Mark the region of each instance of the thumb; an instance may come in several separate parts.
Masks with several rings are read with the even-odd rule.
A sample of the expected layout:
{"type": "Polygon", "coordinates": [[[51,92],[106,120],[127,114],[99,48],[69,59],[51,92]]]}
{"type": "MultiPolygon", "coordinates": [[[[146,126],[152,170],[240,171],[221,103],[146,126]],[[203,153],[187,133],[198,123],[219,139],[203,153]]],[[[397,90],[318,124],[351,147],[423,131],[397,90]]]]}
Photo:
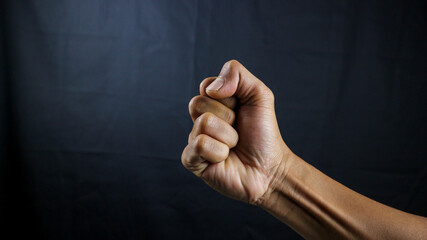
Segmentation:
{"type": "Polygon", "coordinates": [[[239,101],[240,105],[248,104],[263,105],[267,102],[270,106],[273,99],[273,95],[270,89],[261,81],[253,75],[241,64],[237,60],[232,60],[225,63],[219,75],[212,83],[208,85],[205,91],[207,95],[215,99],[221,99],[233,96],[234,95],[239,101]]]}

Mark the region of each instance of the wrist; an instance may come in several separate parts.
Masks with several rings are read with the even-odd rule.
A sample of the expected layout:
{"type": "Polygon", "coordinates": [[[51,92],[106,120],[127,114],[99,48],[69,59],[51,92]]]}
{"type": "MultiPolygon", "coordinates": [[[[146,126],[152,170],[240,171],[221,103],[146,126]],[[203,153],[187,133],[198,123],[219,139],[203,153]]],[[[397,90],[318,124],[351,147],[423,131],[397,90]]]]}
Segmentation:
{"type": "Polygon", "coordinates": [[[256,205],[266,210],[273,208],[276,203],[279,196],[285,194],[284,190],[285,190],[288,183],[287,179],[290,171],[292,171],[294,165],[298,158],[289,148],[285,147],[283,153],[280,158],[278,165],[274,169],[271,174],[271,179],[270,179],[268,188],[264,195],[258,199],[255,204],[256,205]]]}

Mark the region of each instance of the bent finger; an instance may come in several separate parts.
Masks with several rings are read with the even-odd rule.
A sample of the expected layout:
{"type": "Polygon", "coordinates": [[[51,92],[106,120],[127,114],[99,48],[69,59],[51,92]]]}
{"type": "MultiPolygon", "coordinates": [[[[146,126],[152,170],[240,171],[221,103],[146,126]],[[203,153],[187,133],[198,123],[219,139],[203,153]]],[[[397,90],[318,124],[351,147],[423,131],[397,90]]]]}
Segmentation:
{"type": "Polygon", "coordinates": [[[192,131],[189,136],[189,143],[192,142],[195,138],[201,134],[207,135],[225,144],[230,148],[236,147],[238,140],[238,134],[236,130],[229,124],[225,121],[210,112],[206,112],[196,119],[192,131]]]}
{"type": "Polygon", "coordinates": [[[216,140],[209,136],[204,134],[200,134],[185,148],[182,157],[182,164],[189,170],[191,171],[199,177],[209,164],[213,164],[218,163],[223,161],[228,157],[229,151],[228,146],[221,142],[216,140]]]}
{"type": "Polygon", "coordinates": [[[207,112],[210,112],[227,122],[228,124],[233,125],[235,118],[235,112],[218,101],[213,99],[206,96],[203,96],[199,95],[192,98],[189,104],[189,111],[193,121],[195,121],[198,117],[207,112]]]}

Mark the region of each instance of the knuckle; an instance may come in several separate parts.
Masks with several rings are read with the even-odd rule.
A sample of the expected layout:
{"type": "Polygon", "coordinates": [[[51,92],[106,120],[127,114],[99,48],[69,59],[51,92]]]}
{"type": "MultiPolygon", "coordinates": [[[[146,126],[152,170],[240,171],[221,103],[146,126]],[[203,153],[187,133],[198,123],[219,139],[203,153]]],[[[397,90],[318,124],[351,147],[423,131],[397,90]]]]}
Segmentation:
{"type": "Polygon", "coordinates": [[[187,168],[188,166],[188,159],[187,154],[188,156],[187,152],[188,146],[183,150],[181,157],[181,163],[183,166],[187,168]]]}
{"type": "Polygon", "coordinates": [[[196,124],[195,122],[196,128],[197,128],[199,132],[205,132],[210,125],[211,125],[214,118],[214,116],[213,114],[209,112],[205,112],[196,119],[196,124]]]}
{"type": "Polygon", "coordinates": [[[198,113],[200,112],[202,107],[205,102],[205,100],[203,96],[202,96],[199,95],[192,98],[189,103],[189,110],[190,114],[198,113]]]}
{"type": "Polygon", "coordinates": [[[194,141],[194,150],[197,155],[199,155],[204,152],[207,146],[207,140],[208,140],[206,135],[202,134],[201,134],[197,136],[194,141]]]}
{"type": "Polygon", "coordinates": [[[229,59],[228,63],[231,69],[232,68],[239,68],[242,64],[238,61],[234,59],[230,60],[229,59]]]}
{"type": "Polygon", "coordinates": [[[206,150],[206,147],[207,149],[209,143],[207,142],[209,141],[207,135],[203,134],[198,135],[194,141],[194,152],[198,155],[199,155],[203,154],[206,150]]]}
{"type": "Polygon", "coordinates": [[[194,131],[190,132],[190,134],[188,136],[188,144],[191,143],[191,142],[194,137],[193,138],[194,134],[194,131]]]}
{"type": "Polygon", "coordinates": [[[189,102],[188,107],[190,113],[192,113],[194,108],[195,108],[197,100],[196,101],[197,96],[193,97],[189,102]]]}

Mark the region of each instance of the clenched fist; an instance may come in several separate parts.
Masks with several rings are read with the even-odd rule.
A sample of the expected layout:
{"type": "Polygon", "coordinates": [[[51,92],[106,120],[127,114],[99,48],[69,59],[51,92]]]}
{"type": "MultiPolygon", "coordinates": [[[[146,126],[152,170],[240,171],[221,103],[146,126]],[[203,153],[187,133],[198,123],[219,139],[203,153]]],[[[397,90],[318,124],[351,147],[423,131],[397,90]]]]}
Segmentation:
{"type": "Polygon", "coordinates": [[[406,213],[374,201],[355,192],[327,176],[291,152],[282,139],[275,116],[273,92],[239,63],[233,60],[224,65],[218,77],[208,78],[202,81],[200,88],[200,95],[193,98],[189,105],[190,114],[194,122],[194,126],[189,136],[188,144],[182,153],[182,162],[185,167],[203,180],[213,188],[226,196],[260,206],[307,239],[424,239],[427,235],[427,218],[406,213]]]}
{"type": "Polygon", "coordinates": [[[239,63],[233,60],[224,65],[218,77],[204,79],[200,86],[200,95],[193,98],[189,105],[190,114],[194,122],[194,126],[189,136],[188,144],[182,153],[182,162],[185,167],[202,179],[213,188],[226,196],[260,206],[307,239],[424,239],[427,234],[427,218],[406,213],[379,203],[355,192],[327,176],[291,152],[282,139],[275,116],[273,92],[239,63]]]}
{"type": "Polygon", "coordinates": [[[287,157],[291,152],[282,139],[276,119],[274,107],[274,97],[272,91],[237,61],[231,60],[224,65],[218,77],[205,78],[200,85],[200,94],[191,100],[189,106],[189,112],[195,124],[189,136],[188,143],[182,154],[182,164],[189,170],[202,179],[213,188],[226,196],[253,204],[259,204],[262,198],[271,193],[274,176],[283,171],[287,157]]]}

